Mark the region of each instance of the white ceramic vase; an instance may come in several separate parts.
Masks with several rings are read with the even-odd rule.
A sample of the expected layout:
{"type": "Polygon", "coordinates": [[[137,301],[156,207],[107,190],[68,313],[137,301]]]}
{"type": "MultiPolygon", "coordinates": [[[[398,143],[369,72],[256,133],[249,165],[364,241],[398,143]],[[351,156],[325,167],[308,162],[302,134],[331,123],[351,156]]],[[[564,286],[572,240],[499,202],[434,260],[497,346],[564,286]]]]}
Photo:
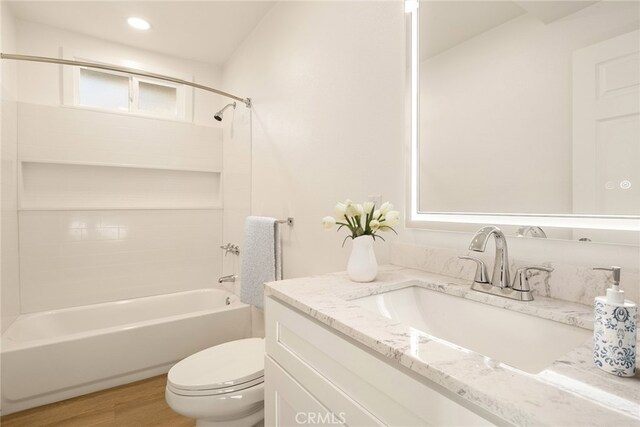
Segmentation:
{"type": "Polygon", "coordinates": [[[373,247],[374,240],[372,236],[368,235],[364,235],[353,239],[353,244],[347,267],[347,272],[350,279],[356,282],[370,282],[374,280],[377,274],[378,266],[373,247]]]}

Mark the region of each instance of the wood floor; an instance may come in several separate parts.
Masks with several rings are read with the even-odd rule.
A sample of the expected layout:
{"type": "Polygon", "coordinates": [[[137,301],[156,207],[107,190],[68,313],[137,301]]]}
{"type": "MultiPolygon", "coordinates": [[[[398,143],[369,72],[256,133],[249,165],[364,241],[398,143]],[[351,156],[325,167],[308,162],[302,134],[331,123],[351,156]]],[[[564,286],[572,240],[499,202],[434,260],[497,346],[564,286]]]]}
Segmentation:
{"type": "Polygon", "coordinates": [[[166,404],[164,394],[166,383],[166,374],[148,379],[79,397],[31,409],[1,417],[0,421],[1,427],[42,427],[46,426],[67,427],[141,427],[145,426],[172,427],[190,427],[195,426],[195,421],[181,416],[172,411],[166,404]]]}

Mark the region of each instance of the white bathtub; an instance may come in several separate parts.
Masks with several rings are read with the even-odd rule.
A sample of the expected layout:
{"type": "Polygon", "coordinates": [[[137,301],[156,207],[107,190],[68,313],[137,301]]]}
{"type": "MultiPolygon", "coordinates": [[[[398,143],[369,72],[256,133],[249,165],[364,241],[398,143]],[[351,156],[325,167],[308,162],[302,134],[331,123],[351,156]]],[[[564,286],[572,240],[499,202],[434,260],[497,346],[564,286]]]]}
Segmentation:
{"type": "Polygon", "coordinates": [[[1,336],[1,353],[2,415],[107,388],[167,372],[171,366],[181,359],[205,348],[227,341],[249,337],[251,333],[250,305],[242,304],[235,295],[219,289],[203,289],[191,291],[21,315],[1,336]]]}

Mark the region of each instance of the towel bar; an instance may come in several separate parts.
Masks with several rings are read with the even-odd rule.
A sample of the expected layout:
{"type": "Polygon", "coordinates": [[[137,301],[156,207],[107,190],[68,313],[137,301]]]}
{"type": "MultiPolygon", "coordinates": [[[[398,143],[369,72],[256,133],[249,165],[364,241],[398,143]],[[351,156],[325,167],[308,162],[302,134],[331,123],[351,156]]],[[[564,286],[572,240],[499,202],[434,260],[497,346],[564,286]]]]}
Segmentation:
{"type": "MultiPolygon", "coordinates": [[[[276,235],[277,235],[279,240],[279,244],[277,244],[277,248],[279,257],[279,275],[276,271],[276,280],[283,280],[283,273],[284,269],[282,241],[281,242],[282,237],[278,231],[276,235]]],[[[286,224],[292,227],[294,221],[293,217],[289,217],[285,220],[275,220],[276,224],[286,224]]]]}
{"type": "Polygon", "coordinates": [[[294,219],[293,217],[289,217],[285,220],[276,220],[276,223],[281,224],[286,224],[293,227],[294,219]]]}

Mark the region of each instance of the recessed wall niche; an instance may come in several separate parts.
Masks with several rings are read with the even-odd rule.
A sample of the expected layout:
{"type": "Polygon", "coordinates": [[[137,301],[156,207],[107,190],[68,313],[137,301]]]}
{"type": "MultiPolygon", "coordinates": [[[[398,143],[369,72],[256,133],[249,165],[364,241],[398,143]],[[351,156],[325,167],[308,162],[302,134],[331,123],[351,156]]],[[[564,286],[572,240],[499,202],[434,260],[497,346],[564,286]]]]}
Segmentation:
{"type": "Polygon", "coordinates": [[[220,173],[208,171],[178,170],[136,167],[21,161],[21,201],[20,206],[21,210],[100,209],[212,209],[221,208],[220,173]]]}

